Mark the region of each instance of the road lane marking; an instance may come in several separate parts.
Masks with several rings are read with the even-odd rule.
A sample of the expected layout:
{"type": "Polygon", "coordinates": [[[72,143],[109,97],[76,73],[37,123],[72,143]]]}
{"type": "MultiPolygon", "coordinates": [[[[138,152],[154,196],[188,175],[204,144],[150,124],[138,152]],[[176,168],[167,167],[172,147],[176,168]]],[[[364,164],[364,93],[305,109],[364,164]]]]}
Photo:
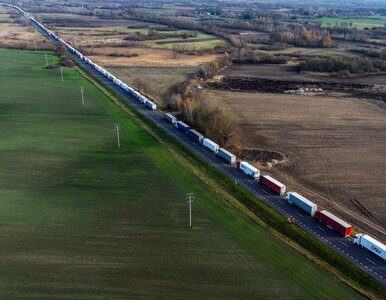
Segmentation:
{"type": "Polygon", "coordinates": [[[341,241],[338,242],[340,243],[346,247],[349,248],[349,246],[343,242],[341,241]]]}
{"type": "Polygon", "coordinates": [[[318,226],[317,227],[324,232],[326,232],[322,227],[318,226]]]}
{"type": "Polygon", "coordinates": [[[376,263],[371,260],[367,258],[364,258],[374,265],[378,265],[376,263]]]}

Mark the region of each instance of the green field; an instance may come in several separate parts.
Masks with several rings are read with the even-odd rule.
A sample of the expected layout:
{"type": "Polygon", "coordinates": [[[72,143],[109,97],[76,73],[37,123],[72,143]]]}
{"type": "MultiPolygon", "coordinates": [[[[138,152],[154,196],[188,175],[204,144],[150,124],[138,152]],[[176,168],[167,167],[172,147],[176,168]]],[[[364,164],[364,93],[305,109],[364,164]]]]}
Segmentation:
{"type": "Polygon", "coordinates": [[[11,21],[9,14],[6,13],[0,9],[0,21],[2,22],[7,21],[11,21]]]}
{"type": "MultiPolygon", "coordinates": [[[[0,204],[0,299],[26,298],[47,299],[121,299],[125,298],[180,299],[192,298],[209,299],[257,299],[360,299],[360,295],[263,230],[229,206],[182,165],[183,159],[161,144],[75,70],[65,69],[65,82],[61,84],[59,69],[44,69],[45,58],[42,53],[0,50],[0,156],[0,204]],[[193,229],[187,227],[187,206],[184,198],[186,192],[194,192],[196,197],[193,210],[193,229]],[[121,149],[117,148],[113,126],[116,122],[121,124],[121,149]],[[86,107],[81,106],[79,86],[85,87],[86,107]]],[[[57,59],[51,55],[49,60],[54,63],[57,59]]]]}
{"type": "Polygon", "coordinates": [[[336,18],[326,17],[315,19],[310,19],[306,21],[317,22],[321,22],[323,26],[328,27],[340,26],[347,27],[351,27],[355,28],[362,29],[366,27],[368,28],[375,27],[382,27],[385,25],[386,21],[386,16],[377,15],[373,15],[375,16],[371,16],[362,18],[336,18]]]}
{"type": "MultiPolygon", "coordinates": [[[[206,34],[201,32],[199,32],[196,37],[191,37],[186,39],[180,38],[170,38],[151,41],[160,46],[171,49],[174,48],[180,48],[184,50],[191,50],[210,49],[216,46],[227,46],[228,42],[220,38],[210,34],[206,34]]],[[[178,31],[182,33],[182,30],[178,31]]]]}
{"type": "MultiPolygon", "coordinates": [[[[214,35],[199,32],[195,37],[189,37],[185,39],[181,37],[172,37],[155,40],[147,40],[142,41],[152,46],[161,46],[165,48],[171,49],[175,47],[185,50],[190,50],[211,49],[217,46],[228,46],[228,41],[214,35]]],[[[168,34],[176,34],[191,33],[191,30],[178,30],[168,31],[161,30],[167,26],[156,24],[147,28],[131,28],[107,26],[105,27],[57,27],[61,30],[72,32],[78,32],[87,33],[84,35],[91,35],[105,33],[107,34],[105,35],[114,34],[122,35],[130,33],[132,34],[137,32],[147,35],[151,27],[152,28],[158,28],[159,33],[167,35],[168,34]]]]}

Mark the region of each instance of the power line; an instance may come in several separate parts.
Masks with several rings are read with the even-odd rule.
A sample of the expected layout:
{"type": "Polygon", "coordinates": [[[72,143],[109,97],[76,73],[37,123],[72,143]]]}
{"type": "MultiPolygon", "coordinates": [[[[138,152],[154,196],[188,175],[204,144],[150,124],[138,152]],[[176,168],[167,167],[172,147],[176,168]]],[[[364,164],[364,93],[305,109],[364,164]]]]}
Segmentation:
{"type": "Polygon", "coordinates": [[[63,71],[63,67],[60,67],[61,77],[62,84],[64,82],[63,71]]]}
{"type": "Polygon", "coordinates": [[[194,193],[187,193],[186,196],[187,203],[189,204],[189,226],[191,229],[192,225],[192,202],[194,202],[194,193]]]}
{"type": "Polygon", "coordinates": [[[117,136],[117,145],[119,149],[120,147],[120,133],[119,135],[120,129],[120,124],[115,124],[115,129],[117,136]]]}
{"type": "Polygon", "coordinates": [[[82,87],[80,88],[81,94],[82,106],[84,107],[85,106],[84,95],[84,88],[82,87]]]}

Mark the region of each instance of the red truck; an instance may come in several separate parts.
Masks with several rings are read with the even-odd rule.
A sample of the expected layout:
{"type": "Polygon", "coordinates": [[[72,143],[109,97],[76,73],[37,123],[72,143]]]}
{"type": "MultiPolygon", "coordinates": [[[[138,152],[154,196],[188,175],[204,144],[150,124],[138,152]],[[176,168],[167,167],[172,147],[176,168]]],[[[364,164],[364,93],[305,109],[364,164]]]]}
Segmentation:
{"type": "Polygon", "coordinates": [[[349,236],[352,230],[352,226],[341,219],[325,210],[321,210],[323,211],[316,211],[315,214],[315,218],[321,222],[325,224],[335,230],[339,233],[344,237],[349,236]]]}
{"type": "Polygon", "coordinates": [[[268,175],[265,175],[261,177],[261,182],[265,185],[269,187],[276,192],[281,195],[284,195],[286,191],[286,186],[280,182],[268,175]]]}

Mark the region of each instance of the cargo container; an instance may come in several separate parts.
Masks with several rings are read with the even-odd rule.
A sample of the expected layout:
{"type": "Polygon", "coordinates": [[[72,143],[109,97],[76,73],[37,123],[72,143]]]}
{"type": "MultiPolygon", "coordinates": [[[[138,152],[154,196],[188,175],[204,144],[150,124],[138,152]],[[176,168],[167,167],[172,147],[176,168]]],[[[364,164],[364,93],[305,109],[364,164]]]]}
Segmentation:
{"type": "Polygon", "coordinates": [[[385,245],[371,237],[372,236],[361,234],[356,234],[353,243],[366,249],[385,261],[386,261],[386,245],[385,245]]]}
{"type": "Polygon", "coordinates": [[[306,198],[302,196],[295,192],[289,192],[287,193],[286,194],[286,200],[290,203],[300,208],[312,216],[314,216],[315,212],[317,209],[317,205],[306,198]]]}
{"type": "Polygon", "coordinates": [[[182,131],[186,133],[190,128],[189,125],[188,125],[181,121],[177,121],[176,123],[176,127],[182,131]]]}
{"type": "Polygon", "coordinates": [[[334,215],[325,210],[321,210],[323,211],[316,211],[315,214],[316,219],[330,227],[340,233],[343,237],[350,235],[352,228],[352,226],[334,215]]]}
{"type": "Polygon", "coordinates": [[[222,148],[219,148],[218,155],[224,159],[231,164],[234,164],[236,161],[236,156],[231,153],[228,151],[222,148]]]}
{"type": "Polygon", "coordinates": [[[208,138],[204,138],[202,141],[203,146],[204,146],[214,152],[217,153],[219,149],[219,145],[215,143],[209,139],[208,138]]]}
{"type": "Polygon", "coordinates": [[[175,118],[172,114],[168,113],[165,113],[164,115],[164,119],[171,123],[172,124],[176,124],[177,121],[176,116],[175,118]]]}
{"type": "Polygon", "coordinates": [[[202,143],[202,141],[204,138],[204,136],[200,133],[193,129],[189,129],[187,132],[187,135],[193,139],[200,143],[202,143]]]}
{"type": "Polygon", "coordinates": [[[244,162],[237,162],[237,167],[241,170],[246,174],[254,178],[254,179],[258,179],[260,176],[260,172],[259,170],[248,163],[243,161],[244,162]]]}
{"type": "Polygon", "coordinates": [[[264,175],[266,176],[262,176],[262,178],[261,182],[276,192],[281,195],[284,195],[286,191],[286,186],[280,182],[268,175],[264,175]]]}
{"type": "Polygon", "coordinates": [[[152,110],[156,110],[156,104],[153,102],[149,100],[146,102],[146,107],[150,108],[152,110]]]}

